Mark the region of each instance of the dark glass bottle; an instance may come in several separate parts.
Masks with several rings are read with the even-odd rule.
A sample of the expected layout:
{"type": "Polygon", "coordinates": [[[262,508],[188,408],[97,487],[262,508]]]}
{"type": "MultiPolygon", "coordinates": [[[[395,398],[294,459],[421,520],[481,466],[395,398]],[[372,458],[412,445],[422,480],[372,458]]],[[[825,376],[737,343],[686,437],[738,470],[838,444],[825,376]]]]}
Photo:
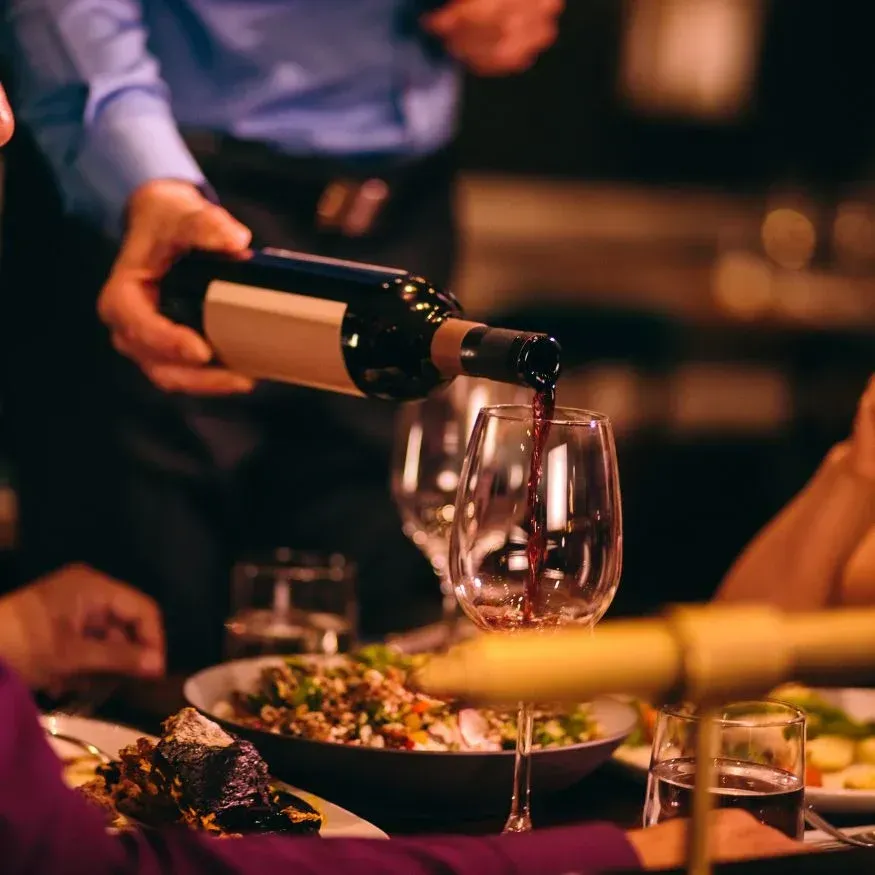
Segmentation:
{"type": "Polygon", "coordinates": [[[399,400],[419,399],[460,374],[541,388],[554,386],[560,372],[560,347],[554,339],[544,334],[498,329],[463,319],[461,306],[452,295],[405,271],[265,248],[240,258],[197,252],[179,259],[161,285],[162,312],[206,336],[222,365],[257,379],[269,379],[337,392],[399,400]]]}

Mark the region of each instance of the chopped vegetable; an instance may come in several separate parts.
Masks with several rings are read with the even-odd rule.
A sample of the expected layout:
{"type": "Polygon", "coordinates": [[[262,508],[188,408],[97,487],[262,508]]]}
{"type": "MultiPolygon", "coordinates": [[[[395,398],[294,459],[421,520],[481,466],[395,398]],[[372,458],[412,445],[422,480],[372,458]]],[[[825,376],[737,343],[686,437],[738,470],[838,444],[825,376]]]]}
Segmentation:
{"type": "Polygon", "coordinates": [[[857,764],[851,766],[845,774],[843,783],[844,789],[859,790],[875,790],[875,766],[864,764],[857,764]]]}
{"type": "Polygon", "coordinates": [[[822,735],[842,736],[849,738],[864,738],[875,733],[875,729],[869,724],[855,720],[842,709],[832,704],[811,689],[797,685],[786,685],[775,689],[769,697],[794,706],[805,712],[807,719],[807,738],[812,739],[822,735]]]}
{"type": "Polygon", "coordinates": [[[805,785],[809,787],[819,787],[823,786],[823,773],[817,768],[809,762],[806,766],[804,778],[805,785]]]}
{"type": "Polygon", "coordinates": [[[856,743],[855,760],[860,763],[871,765],[875,765],[875,736],[871,736],[856,743]]]}
{"type": "Polygon", "coordinates": [[[809,741],[807,745],[807,761],[824,773],[838,772],[850,766],[854,760],[854,743],[849,739],[838,736],[824,735],[809,741]]]}
{"type": "Polygon", "coordinates": [[[632,702],[638,711],[638,722],[635,728],[626,741],[626,745],[633,746],[651,745],[653,741],[658,711],[650,705],[639,700],[632,702]]]}

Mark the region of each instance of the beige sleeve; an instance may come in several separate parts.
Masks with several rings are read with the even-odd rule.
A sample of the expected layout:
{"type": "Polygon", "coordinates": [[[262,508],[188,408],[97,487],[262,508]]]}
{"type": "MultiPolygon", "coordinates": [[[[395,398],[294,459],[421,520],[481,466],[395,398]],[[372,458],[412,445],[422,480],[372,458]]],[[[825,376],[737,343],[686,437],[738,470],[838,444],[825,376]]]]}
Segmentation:
{"type": "MultiPolygon", "coordinates": [[[[848,445],[841,444],[833,449],[804,489],[756,536],[739,557],[722,582],[714,599],[727,602],[766,602],[788,611],[810,610],[838,604],[844,599],[842,583],[846,565],[875,522],[875,482],[856,475],[848,464],[848,445]]],[[[872,545],[872,565],[875,570],[875,541],[872,545]]]]}

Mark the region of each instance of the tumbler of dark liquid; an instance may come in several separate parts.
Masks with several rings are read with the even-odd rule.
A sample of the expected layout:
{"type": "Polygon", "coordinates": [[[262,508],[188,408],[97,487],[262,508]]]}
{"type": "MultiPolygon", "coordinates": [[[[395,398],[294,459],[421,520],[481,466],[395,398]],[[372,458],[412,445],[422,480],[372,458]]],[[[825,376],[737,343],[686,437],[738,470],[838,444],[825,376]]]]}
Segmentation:
{"type": "MultiPolygon", "coordinates": [[[[806,718],[803,712],[783,703],[768,701],[751,701],[728,704],[718,712],[716,721],[717,751],[712,787],[715,808],[739,808],[747,811],[762,823],[772,827],[795,839],[802,839],[804,830],[803,814],[806,718]]],[[[656,722],[644,811],[644,826],[651,826],[675,818],[690,817],[697,764],[696,743],[699,715],[691,708],[668,706],[661,709],[656,722]]]]}
{"type": "Polygon", "coordinates": [[[225,657],[231,659],[270,655],[317,654],[331,656],[355,648],[357,627],[356,566],[339,554],[324,554],[281,548],[266,556],[248,557],[236,564],[233,572],[231,600],[232,613],[225,625],[225,657]]]}

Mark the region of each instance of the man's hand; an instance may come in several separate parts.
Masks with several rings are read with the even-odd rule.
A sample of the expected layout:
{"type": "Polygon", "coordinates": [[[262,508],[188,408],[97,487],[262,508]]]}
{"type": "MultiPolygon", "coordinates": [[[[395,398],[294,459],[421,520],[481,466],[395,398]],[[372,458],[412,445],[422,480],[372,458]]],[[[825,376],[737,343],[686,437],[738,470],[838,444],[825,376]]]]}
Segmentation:
{"type": "Polygon", "coordinates": [[[449,53],[476,74],[486,76],[500,76],[521,72],[529,68],[541,53],[555,42],[558,30],[557,20],[564,7],[564,0],[450,0],[443,7],[422,17],[421,23],[425,30],[441,40],[449,53]]]}
{"type": "MultiPolygon", "coordinates": [[[[803,853],[806,849],[802,843],[790,839],[782,833],[758,822],[747,812],[735,808],[713,811],[710,833],[712,859],[723,862],[803,853]]],[[[679,819],[669,821],[647,829],[631,831],[626,834],[636,850],[643,866],[648,869],[667,869],[681,867],[686,859],[687,848],[686,843],[688,821],[679,819]]]]}
{"type": "Polygon", "coordinates": [[[70,565],[37,580],[0,600],[0,654],[35,688],[46,689],[82,675],[106,674],[144,678],[162,676],[165,665],[165,649],[162,619],[157,604],[146,595],[87,566],[70,565]]]}
{"type": "Polygon", "coordinates": [[[141,186],[130,199],[128,207],[128,230],[110,276],[99,297],[98,312],[111,331],[114,347],[137,363],[153,382],[166,391],[216,395],[251,391],[254,383],[246,377],[220,368],[204,367],[213,356],[208,344],[195,331],[172,322],[158,312],[159,283],[177,257],[193,248],[230,254],[246,252],[252,233],[225,210],[211,203],[192,184],[170,180],[157,180],[141,186]]]}

